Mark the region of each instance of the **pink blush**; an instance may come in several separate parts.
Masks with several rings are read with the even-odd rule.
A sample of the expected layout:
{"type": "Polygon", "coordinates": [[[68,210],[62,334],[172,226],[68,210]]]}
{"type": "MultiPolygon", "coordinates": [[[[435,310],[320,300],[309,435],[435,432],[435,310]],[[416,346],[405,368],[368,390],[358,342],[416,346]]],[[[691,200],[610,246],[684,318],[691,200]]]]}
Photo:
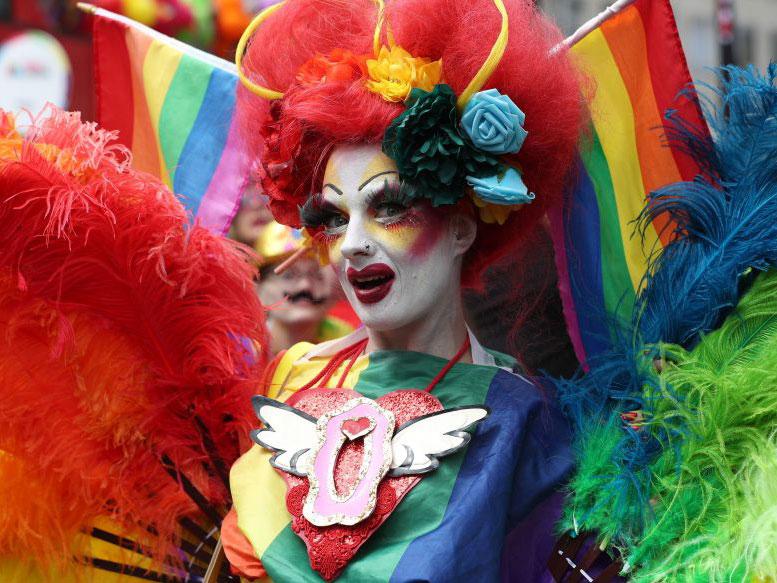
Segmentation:
{"type": "Polygon", "coordinates": [[[444,231],[445,223],[445,218],[442,212],[438,209],[429,206],[414,210],[417,215],[415,219],[417,223],[418,236],[409,248],[409,254],[413,257],[419,259],[425,258],[437,244],[444,231]]]}

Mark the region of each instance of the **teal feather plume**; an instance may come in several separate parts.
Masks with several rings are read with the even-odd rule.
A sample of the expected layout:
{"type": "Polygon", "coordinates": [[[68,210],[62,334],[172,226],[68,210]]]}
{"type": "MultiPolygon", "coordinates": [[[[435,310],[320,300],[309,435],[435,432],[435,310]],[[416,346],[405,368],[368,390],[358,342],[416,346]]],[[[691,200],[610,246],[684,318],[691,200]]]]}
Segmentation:
{"type": "Polygon", "coordinates": [[[703,332],[715,328],[736,304],[741,292],[742,276],[752,268],[763,270],[777,264],[777,158],[777,64],[772,64],[763,76],[754,68],[725,67],[718,72],[721,89],[707,86],[709,95],[703,96],[705,113],[715,141],[705,133],[690,129],[670,111],[668,116],[670,140],[683,143],[707,172],[692,182],[678,182],[651,193],[639,220],[642,229],[648,228],[657,216],[668,216],[677,226],[675,239],[651,262],[644,281],[644,291],[638,296],[634,322],[645,342],[668,342],[692,346],[703,332]]]}

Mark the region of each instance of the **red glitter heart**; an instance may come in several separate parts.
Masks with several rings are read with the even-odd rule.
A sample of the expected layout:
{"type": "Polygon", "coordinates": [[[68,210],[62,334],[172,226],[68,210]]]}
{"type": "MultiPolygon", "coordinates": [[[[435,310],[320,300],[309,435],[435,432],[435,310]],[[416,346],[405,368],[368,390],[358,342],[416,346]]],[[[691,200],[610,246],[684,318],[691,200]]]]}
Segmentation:
{"type": "MultiPolygon", "coordinates": [[[[372,515],[363,521],[353,526],[334,525],[326,527],[317,527],[306,520],[302,514],[304,501],[309,488],[308,480],[279,470],[287,485],[287,507],[292,517],[292,529],[306,544],[311,566],[327,581],[335,580],[359,549],[385,521],[408,492],[421,480],[423,476],[385,477],[378,487],[376,507],[372,515]]],[[[410,420],[443,409],[442,405],[437,398],[427,392],[416,390],[399,390],[387,394],[375,400],[379,405],[394,413],[397,427],[410,420]]],[[[315,417],[319,417],[326,412],[336,408],[361,394],[345,389],[312,389],[293,395],[286,403],[315,417]]],[[[363,441],[355,442],[352,437],[343,447],[337,461],[334,472],[335,488],[339,494],[352,490],[356,483],[363,453],[363,441]]],[[[346,423],[361,422],[365,418],[347,420],[342,427],[344,434],[346,423]]]]}
{"type": "Polygon", "coordinates": [[[366,417],[362,417],[354,419],[349,419],[342,423],[341,432],[352,441],[369,433],[374,427],[371,426],[370,420],[366,417]]]}

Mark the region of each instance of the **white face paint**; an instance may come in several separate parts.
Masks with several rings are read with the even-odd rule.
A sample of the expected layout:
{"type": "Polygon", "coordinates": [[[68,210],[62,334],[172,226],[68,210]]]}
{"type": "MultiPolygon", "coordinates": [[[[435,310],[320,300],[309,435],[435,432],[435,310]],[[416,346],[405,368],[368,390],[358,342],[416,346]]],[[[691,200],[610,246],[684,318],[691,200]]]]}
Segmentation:
{"type": "Polygon", "coordinates": [[[369,328],[379,331],[398,330],[435,316],[445,316],[443,311],[454,305],[460,293],[461,257],[471,242],[463,244],[454,231],[450,210],[433,209],[429,203],[409,200],[401,191],[395,162],[382,153],[379,145],[338,146],[330,157],[326,168],[321,195],[311,199],[303,210],[303,221],[310,226],[321,226],[330,259],[349,301],[364,324],[369,328]]]}

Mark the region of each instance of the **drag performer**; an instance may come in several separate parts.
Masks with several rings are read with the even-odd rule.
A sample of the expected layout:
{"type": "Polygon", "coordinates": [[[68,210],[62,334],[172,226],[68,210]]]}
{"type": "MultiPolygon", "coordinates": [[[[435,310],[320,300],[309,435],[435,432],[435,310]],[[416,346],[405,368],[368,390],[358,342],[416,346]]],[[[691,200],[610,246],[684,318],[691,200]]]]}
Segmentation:
{"type": "MultiPolygon", "coordinates": [[[[291,352],[277,363],[265,396],[254,399],[262,425],[252,436],[257,446],[236,463],[231,473],[234,508],[221,532],[233,569],[251,577],[269,575],[275,580],[314,580],[308,564],[325,578],[395,580],[497,579],[498,552],[503,549],[501,577],[519,582],[566,579],[612,581],[619,574],[637,580],[767,580],[777,572],[777,537],[774,536],[776,407],[772,389],[777,369],[773,267],[776,261],[777,73],[731,68],[721,74],[721,90],[706,104],[714,136],[668,112],[668,136],[692,155],[703,172],[691,183],[671,184],[650,195],[641,224],[668,215],[675,229],[671,243],[653,258],[630,322],[612,324],[612,350],[586,363],[587,374],[556,383],[564,409],[577,429],[578,468],[569,488],[561,529],[568,529],[550,554],[542,543],[555,517],[552,496],[515,514],[514,497],[536,503],[553,490],[548,472],[566,455],[552,424],[543,424],[538,443],[555,441],[555,452],[533,446],[514,436],[524,433],[519,420],[495,416],[524,411],[531,398],[500,399],[522,386],[518,377],[494,376],[484,402],[490,409],[456,424],[442,421],[454,406],[462,417],[475,410],[478,381],[449,376],[479,370],[481,348],[470,333],[454,354],[465,327],[455,292],[460,260],[462,281],[469,285],[488,236],[499,233],[503,242],[531,223],[532,211],[553,200],[547,179],[563,176],[569,162],[558,131],[576,129],[579,113],[570,103],[577,94],[562,54],[492,49],[485,74],[477,51],[477,27],[487,19],[487,2],[463,8],[436,2],[400,2],[378,11],[372,47],[369,24],[328,3],[291,3],[248,29],[254,38],[241,65],[246,87],[266,100],[255,112],[266,148],[258,170],[279,219],[308,228],[325,260],[330,261],[367,329],[340,342],[291,352]],[[427,413],[418,422],[395,403],[396,388],[421,388],[440,399],[436,415],[427,413]],[[522,70],[504,70],[528,60],[545,70],[531,79],[531,90],[553,77],[552,89],[541,89],[556,108],[535,113],[522,70]],[[458,444],[436,442],[441,432],[471,442],[457,473],[441,488],[458,444]],[[509,486],[489,462],[504,461],[500,440],[508,430],[508,448],[518,453],[509,486]],[[535,168],[528,147],[554,146],[535,168]],[[532,487],[518,479],[530,466],[537,470],[532,487]],[[478,216],[477,235],[467,235],[467,217],[478,216]],[[512,113],[529,134],[509,132],[512,113]],[[408,493],[397,481],[422,476],[408,493]],[[530,511],[530,517],[506,538],[511,527],[530,511]],[[298,26],[311,33],[302,40],[293,35],[298,26]],[[382,433],[380,418],[397,427],[382,433]],[[501,484],[497,498],[485,483],[501,484]],[[379,439],[392,450],[381,458],[379,439]],[[565,115],[564,123],[549,123],[554,115],[565,115]]],[[[502,31],[518,26],[524,42],[543,27],[525,5],[508,5],[502,31]]]]}
{"type": "Polygon", "coordinates": [[[275,581],[338,580],[498,580],[501,569],[515,568],[527,582],[541,579],[550,550],[561,484],[572,468],[566,427],[548,394],[512,371],[514,360],[484,348],[467,327],[462,306],[461,285],[476,286],[483,267],[507,253],[520,257],[520,242],[559,195],[569,170],[582,118],[578,78],[565,52],[550,52],[561,36],[530,3],[411,1],[380,2],[292,1],[257,18],[247,32],[248,48],[237,62],[246,88],[241,99],[246,129],[262,143],[256,169],[277,220],[307,229],[321,258],[333,267],[364,328],[340,340],[315,346],[297,345],[276,361],[255,407],[264,426],[252,435],[256,445],[231,468],[233,507],[222,528],[222,541],[233,570],[250,579],[269,575],[275,581]]]}

